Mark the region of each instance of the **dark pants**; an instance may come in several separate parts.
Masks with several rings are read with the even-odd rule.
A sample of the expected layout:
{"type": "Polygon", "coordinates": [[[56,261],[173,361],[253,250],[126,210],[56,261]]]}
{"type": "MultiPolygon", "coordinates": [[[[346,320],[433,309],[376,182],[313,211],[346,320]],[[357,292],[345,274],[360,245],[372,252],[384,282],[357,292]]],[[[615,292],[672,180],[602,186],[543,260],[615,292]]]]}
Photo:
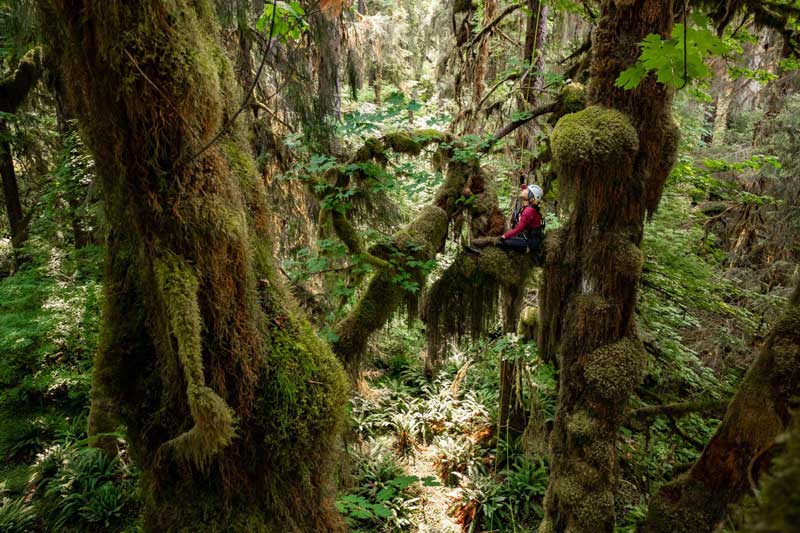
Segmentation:
{"type": "Polygon", "coordinates": [[[529,250],[534,253],[538,253],[541,243],[541,237],[535,236],[528,239],[519,236],[503,240],[499,245],[502,250],[509,251],[514,251],[522,253],[527,253],[529,250]]]}

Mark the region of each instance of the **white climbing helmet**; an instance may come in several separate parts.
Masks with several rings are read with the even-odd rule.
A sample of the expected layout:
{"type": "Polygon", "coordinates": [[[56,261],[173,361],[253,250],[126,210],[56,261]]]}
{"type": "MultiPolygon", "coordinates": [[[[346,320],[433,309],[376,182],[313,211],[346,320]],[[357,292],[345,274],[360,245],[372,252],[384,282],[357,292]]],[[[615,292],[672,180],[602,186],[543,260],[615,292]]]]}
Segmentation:
{"type": "Polygon", "coordinates": [[[540,186],[536,185],[530,185],[527,187],[528,193],[528,200],[532,199],[541,200],[544,194],[543,190],[540,186]]]}

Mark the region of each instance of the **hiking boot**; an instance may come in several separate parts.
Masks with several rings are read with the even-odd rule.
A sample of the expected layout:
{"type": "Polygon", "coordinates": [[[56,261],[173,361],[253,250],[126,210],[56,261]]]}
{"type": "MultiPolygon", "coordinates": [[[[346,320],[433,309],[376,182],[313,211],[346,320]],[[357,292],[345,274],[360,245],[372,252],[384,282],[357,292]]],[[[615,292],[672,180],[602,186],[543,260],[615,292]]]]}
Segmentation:
{"type": "Polygon", "coordinates": [[[465,252],[471,255],[479,256],[482,255],[482,251],[477,248],[472,246],[466,245],[463,248],[465,252]]]}

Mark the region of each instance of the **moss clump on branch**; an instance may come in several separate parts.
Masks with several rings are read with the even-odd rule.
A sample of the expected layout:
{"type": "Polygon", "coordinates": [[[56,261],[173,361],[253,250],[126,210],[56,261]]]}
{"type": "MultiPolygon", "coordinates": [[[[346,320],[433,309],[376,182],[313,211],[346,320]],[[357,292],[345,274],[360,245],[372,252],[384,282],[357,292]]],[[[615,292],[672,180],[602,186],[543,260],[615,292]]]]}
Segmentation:
{"type": "Polygon", "coordinates": [[[413,221],[394,235],[392,240],[395,247],[402,250],[406,250],[413,255],[418,255],[422,258],[430,259],[443,248],[447,234],[449,220],[446,212],[435,205],[428,205],[423,207],[413,221]]]}
{"type": "Polygon", "coordinates": [[[578,112],[582,110],[586,107],[586,92],[585,88],[581,83],[573,82],[564,86],[558,95],[559,109],[557,113],[561,116],[572,113],[578,112]]]}
{"type": "Polygon", "coordinates": [[[595,525],[603,522],[609,516],[613,516],[614,510],[614,496],[612,492],[604,489],[603,491],[591,492],[581,501],[573,509],[576,518],[582,531],[589,531],[593,530],[595,525]]]}
{"type": "Polygon", "coordinates": [[[587,441],[591,441],[592,437],[596,436],[600,430],[601,426],[598,422],[598,420],[594,418],[586,411],[578,411],[568,416],[566,426],[568,431],[575,439],[587,441]]]}

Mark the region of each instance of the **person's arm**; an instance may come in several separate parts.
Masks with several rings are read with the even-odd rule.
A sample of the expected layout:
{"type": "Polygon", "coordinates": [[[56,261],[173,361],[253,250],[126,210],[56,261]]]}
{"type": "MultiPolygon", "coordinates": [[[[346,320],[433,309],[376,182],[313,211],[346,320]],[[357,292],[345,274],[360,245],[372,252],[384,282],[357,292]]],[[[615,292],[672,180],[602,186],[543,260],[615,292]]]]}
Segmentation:
{"type": "Polygon", "coordinates": [[[533,223],[535,219],[534,217],[535,209],[529,206],[525,207],[516,226],[501,236],[504,239],[508,239],[513,237],[526,230],[533,223]]]}

